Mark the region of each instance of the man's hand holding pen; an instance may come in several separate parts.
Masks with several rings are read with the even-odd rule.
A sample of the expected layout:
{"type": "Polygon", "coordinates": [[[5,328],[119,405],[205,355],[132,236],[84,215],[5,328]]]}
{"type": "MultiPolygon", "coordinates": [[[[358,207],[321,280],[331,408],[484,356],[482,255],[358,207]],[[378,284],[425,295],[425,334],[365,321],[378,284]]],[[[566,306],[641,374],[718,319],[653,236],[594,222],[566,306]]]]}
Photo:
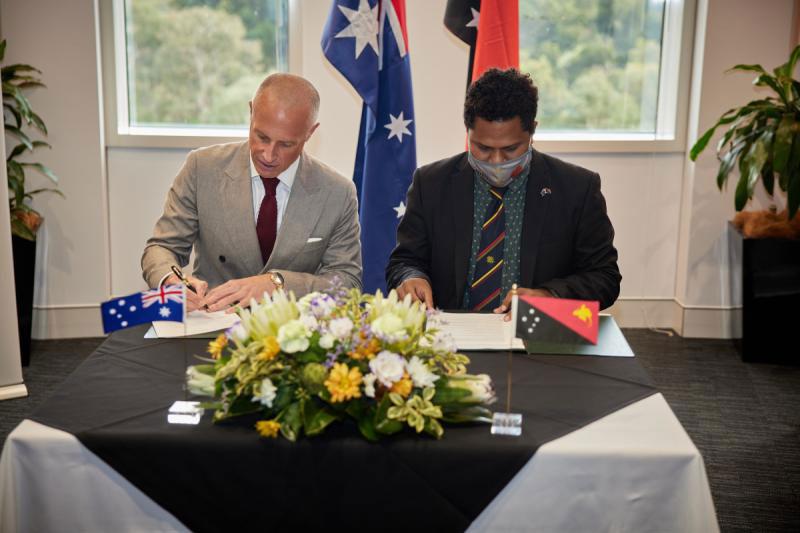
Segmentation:
{"type": "MultiPolygon", "coordinates": [[[[186,295],[187,301],[187,312],[205,308],[205,298],[208,285],[205,281],[196,278],[190,275],[184,277],[187,287],[186,295]]],[[[164,282],[164,284],[171,285],[179,285],[185,282],[176,275],[172,273],[164,282]]]]}

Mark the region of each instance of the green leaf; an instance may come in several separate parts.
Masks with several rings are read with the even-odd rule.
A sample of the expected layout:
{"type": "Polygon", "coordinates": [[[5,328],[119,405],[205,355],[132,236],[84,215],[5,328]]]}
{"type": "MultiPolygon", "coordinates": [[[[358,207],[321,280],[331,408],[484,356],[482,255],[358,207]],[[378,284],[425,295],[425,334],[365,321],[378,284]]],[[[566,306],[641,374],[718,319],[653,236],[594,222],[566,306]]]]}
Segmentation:
{"type": "Polygon", "coordinates": [[[5,51],[6,47],[6,43],[7,44],[5,39],[3,39],[1,43],[0,41],[0,60],[1,62],[4,58],[5,51]]]}
{"type": "Polygon", "coordinates": [[[778,82],[774,77],[767,74],[762,74],[756,78],[753,82],[754,85],[761,87],[769,87],[775,91],[780,97],[784,102],[788,103],[788,99],[786,93],[784,89],[778,82]]]}
{"type": "Polygon", "coordinates": [[[357,419],[358,425],[359,430],[363,436],[367,439],[371,441],[378,441],[379,439],[373,420],[372,416],[364,416],[364,417],[357,419]]]}
{"type": "MultiPolygon", "coordinates": [[[[26,196],[31,196],[45,192],[51,192],[57,194],[63,198],[65,198],[64,193],[60,189],[52,188],[39,188],[26,193],[26,196]]],[[[212,366],[211,364],[207,366],[212,366]]]]}
{"type": "Polygon", "coordinates": [[[25,145],[28,150],[33,150],[33,145],[30,138],[19,128],[6,124],[5,127],[6,131],[8,131],[19,138],[21,142],[25,145]]]}
{"type": "Polygon", "coordinates": [[[733,67],[727,70],[725,73],[737,70],[740,71],[752,71],[760,73],[766,73],[763,67],[759,64],[738,64],[733,67]]]}
{"type": "Polygon", "coordinates": [[[301,403],[302,407],[305,433],[310,436],[319,434],[330,424],[339,418],[328,411],[322,406],[318,404],[317,400],[312,398],[301,403]]]}
{"type": "Polygon", "coordinates": [[[379,403],[375,414],[374,423],[375,430],[379,433],[388,435],[398,432],[402,430],[403,424],[396,420],[389,419],[387,415],[389,408],[393,406],[392,402],[389,400],[388,395],[384,395],[384,396],[379,403]]]}
{"type": "Polygon", "coordinates": [[[461,403],[462,400],[470,396],[470,392],[464,388],[446,387],[436,387],[436,393],[433,399],[433,403],[437,405],[442,405],[444,406],[452,404],[461,403]]]}
{"type": "MultiPolygon", "coordinates": [[[[763,99],[752,101],[738,109],[736,108],[729,110],[721,116],[717,123],[704,133],[693,146],[690,151],[690,158],[693,162],[705,148],[719,126],[732,123],[751,113],[762,110],[774,105],[767,100],[763,99]]],[[[751,123],[744,127],[742,133],[749,133],[753,126],[752,120],[751,123]]]]}
{"type": "Polygon", "coordinates": [[[717,184],[719,189],[722,190],[726,182],[728,177],[736,162],[736,156],[738,151],[731,150],[722,157],[717,176],[717,184]]]}
{"type": "Polygon", "coordinates": [[[325,356],[318,353],[310,349],[306,351],[295,355],[295,360],[301,363],[320,363],[325,360],[325,356]]]}
{"type": "Polygon", "coordinates": [[[792,173],[788,181],[787,194],[787,204],[789,220],[793,220],[800,206],[800,171],[796,171],[792,173]]]}
{"type": "MultiPolygon", "coordinates": [[[[15,120],[17,128],[20,128],[22,124],[22,117],[20,113],[16,107],[7,102],[4,102],[3,105],[13,116],[15,120]]],[[[8,125],[5,126],[8,127],[8,125]]]]}
{"type": "Polygon", "coordinates": [[[13,65],[4,66],[0,71],[2,74],[2,80],[12,80],[17,72],[36,72],[41,74],[40,70],[30,65],[24,64],[11,64],[13,65]]]}
{"type": "Polygon", "coordinates": [[[35,112],[31,111],[30,116],[33,123],[36,127],[46,135],[48,134],[48,132],[45,124],[43,121],[35,112]]]}
{"type": "Polygon", "coordinates": [[[765,189],[771,197],[774,193],[774,173],[771,165],[768,161],[762,169],[761,179],[765,189]]]}
{"type": "Polygon", "coordinates": [[[303,425],[302,412],[301,406],[299,401],[289,404],[281,417],[281,426],[280,430],[282,434],[286,439],[295,442],[303,425]]]}
{"type": "Polygon", "coordinates": [[[10,160],[24,152],[28,148],[23,144],[17,144],[13,149],[9,155],[7,159],[8,160],[10,160]]]}
{"type": "Polygon", "coordinates": [[[773,167],[776,172],[782,173],[788,163],[791,151],[793,131],[793,127],[796,123],[793,113],[787,113],[782,118],[777,129],[773,149],[773,167]]]}
{"type": "Polygon", "coordinates": [[[26,163],[20,163],[24,166],[31,167],[37,170],[41,173],[47,177],[52,181],[57,184],[58,182],[58,177],[54,174],[53,174],[52,170],[40,163],[30,163],[24,162],[26,163]]]}
{"type": "Polygon", "coordinates": [[[742,173],[741,172],[740,176],[735,193],[735,207],[736,211],[741,211],[745,205],[748,199],[747,192],[747,186],[748,174],[742,173]]]}
{"type": "Polygon", "coordinates": [[[698,156],[706,147],[709,141],[715,132],[720,123],[717,124],[705,132],[698,140],[693,146],[690,151],[690,159],[695,162],[698,156]]]}
{"type": "Polygon", "coordinates": [[[771,132],[767,132],[755,142],[753,144],[747,156],[749,160],[747,167],[748,172],[747,177],[747,196],[748,200],[752,197],[755,186],[762,173],[762,169],[767,161],[768,153],[768,145],[770,141],[770,137],[766,134],[771,134],[771,132]]]}

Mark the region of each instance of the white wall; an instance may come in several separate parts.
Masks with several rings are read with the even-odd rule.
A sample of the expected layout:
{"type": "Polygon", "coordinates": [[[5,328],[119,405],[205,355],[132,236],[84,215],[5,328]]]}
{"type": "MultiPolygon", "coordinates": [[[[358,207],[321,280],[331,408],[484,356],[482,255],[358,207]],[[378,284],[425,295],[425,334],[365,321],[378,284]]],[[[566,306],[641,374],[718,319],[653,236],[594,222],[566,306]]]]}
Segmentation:
{"type": "MultiPolygon", "coordinates": [[[[752,86],[753,73],[723,73],[731,66],[741,63],[760,63],[769,70],[787,60],[791,46],[794,0],[772,0],[768,2],[754,2],[747,0],[700,0],[698,7],[698,24],[700,28],[695,44],[694,76],[689,131],[690,145],[717,121],[721,114],[752,99],[764,97],[764,92],[752,86]]],[[[683,180],[680,245],[677,263],[676,297],[686,308],[700,311],[695,320],[689,320],[691,313],[686,317],[685,331],[691,335],[696,328],[716,327],[725,336],[739,336],[740,324],[736,313],[723,312],[737,309],[741,304],[739,279],[731,274],[728,245],[727,222],[734,216],[733,197],[738,173],[731,173],[729,187],[721,195],[716,185],[717,162],[713,149],[724,130],[720,130],[696,163],[686,162],[683,180]],[[704,324],[709,309],[724,311],[704,324]]],[[[752,208],[766,208],[766,195],[762,189],[752,208]]]]}
{"type": "MultiPolygon", "coordinates": [[[[143,245],[163,205],[164,195],[188,150],[108,147],[107,153],[107,201],[102,172],[94,13],[90,2],[61,2],[54,0],[23,2],[1,0],[3,34],[10,39],[9,56],[41,66],[50,89],[33,101],[53,131],[51,138],[55,148],[45,161],[61,175],[68,200],[46,199],[36,202],[48,219],[42,244],[44,262],[37,267],[39,318],[38,336],[96,334],[100,328],[96,308],[55,310],[53,306],[95,305],[111,292],[118,294],[143,288],[138,264],[143,245]],[[109,207],[108,224],[103,217],[105,201],[109,207]],[[106,232],[112,244],[106,247],[106,232]]],[[[683,327],[675,318],[675,301],[722,311],[736,303],[724,289],[720,243],[725,222],[732,214],[732,199],[717,192],[712,178],[713,156],[707,156],[697,165],[686,165],[684,152],[620,154],[560,154],[565,159],[600,172],[615,231],[623,279],[621,304],[615,307],[623,324],[683,327]]],[[[700,55],[695,80],[695,130],[707,127],[726,108],[748,98],[749,79],[722,75],[722,71],[736,62],[757,60],[772,67],[788,55],[792,1],[710,0],[708,27],[703,38],[707,56],[700,55]]],[[[461,113],[469,50],[443,28],[442,19],[446,0],[407,0],[409,38],[415,101],[418,163],[424,164],[463,150],[464,134],[461,113]]],[[[302,19],[301,72],[322,92],[321,126],[309,145],[309,151],[349,176],[352,172],[361,103],[346,81],[325,61],[318,43],[331,3],[322,0],[299,2],[302,19]]],[[[730,327],[715,323],[698,333],[713,336],[730,334],[730,327]]],[[[541,106],[547,105],[547,95],[541,95],[541,106]]]]}
{"type": "MultiPolygon", "coordinates": [[[[2,36],[7,39],[6,61],[29,63],[40,69],[47,88],[32,92],[30,98],[33,108],[47,123],[52,150],[39,149],[34,158],[50,167],[59,176],[66,199],[51,195],[40,195],[33,205],[44,214],[45,220],[38,238],[35,303],[39,310],[34,316],[34,336],[96,334],[99,330],[99,315],[95,306],[108,296],[108,254],[104,213],[106,196],[103,176],[94,9],[91,1],[26,0],[22,1],[4,1],[0,4],[2,36]]],[[[31,182],[46,185],[46,179],[29,172],[31,182]]]]}

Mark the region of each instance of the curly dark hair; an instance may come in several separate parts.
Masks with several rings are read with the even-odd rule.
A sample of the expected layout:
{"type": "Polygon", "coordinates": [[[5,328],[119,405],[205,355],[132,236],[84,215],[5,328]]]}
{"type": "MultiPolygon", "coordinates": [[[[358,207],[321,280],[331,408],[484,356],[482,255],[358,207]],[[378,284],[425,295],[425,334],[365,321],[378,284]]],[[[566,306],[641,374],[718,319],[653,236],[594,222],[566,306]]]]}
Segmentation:
{"type": "Polygon", "coordinates": [[[473,129],[476,117],[489,121],[502,121],[511,119],[518,116],[525,131],[533,133],[538,105],[538,91],[529,74],[524,74],[514,68],[503,70],[492,68],[484,72],[480,78],[472,83],[467,92],[464,107],[464,123],[468,129],[473,129]]]}

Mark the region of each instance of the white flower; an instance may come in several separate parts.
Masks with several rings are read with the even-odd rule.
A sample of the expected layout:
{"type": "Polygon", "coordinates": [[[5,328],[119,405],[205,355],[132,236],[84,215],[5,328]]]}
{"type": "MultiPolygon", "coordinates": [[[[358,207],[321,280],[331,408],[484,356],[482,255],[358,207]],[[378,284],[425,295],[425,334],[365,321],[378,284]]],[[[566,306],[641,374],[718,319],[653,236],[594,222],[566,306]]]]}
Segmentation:
{"type": "Polygon", "coordinates": [[[332,335],[340,340],[347,339],[350,335],[354,326],[352,321],[349,318],[345,317],[332,320],[329,325],[329,330],[332,335]]]}
{"type": "Polygon", "coordinates": [[[382,384],[387,387],[391,387],[393,383],[401,379],[404,373],[404,359],[399,355],[389,351],[383,350],[368,364],[371,370],[382,384]]]}
{"type": "Polygon", "coordinates": [[[308,349],[310,332],[305,324],[300,320],[294,319],[279,327],[277,338],[282,351],[289,353],[295,353],[304,351],[308,349]]]}
{"type": "Polygon", "coordinates": [[[256,392],[253,396],[253,402],[259,402],[263,405],[269,408],[271,407],[276,395],[277,389],[269,378],[265,378],[256,392]]]}
{"type": "Polygon", "coordinates": [[[240,321],[232,327],[228,329],[227,334],[228,337],[236,342],[240,343],[244,343],[249,337],[250,333],[249,329],[244,322],[240,321]]]}
{"type": "Polygon", "coordinates": [[[201,372],[194,366],[189,366],[186,371],[187,387],[192,394],[204,396],[214,396],[215,382],[214,376],[201,372]]]}
{"type": "Polygon", "coordinates": [[[298,304],[303,312],[309,312],[319,319],[329,316],[332,311],[336,308],[336,301],[329,295],[318,292],[312,292],[301,298],[298,304]]]}
{"type": "Polygon", "coordinates": [[[319,324],[316,318],[312,315],[306,314],[302,314],[300,319],[307,328],[312,331],[318,329],[319,324]]]}
{"type": "Polygon", "coordinates": [[[405,333],[403,321],[399,316],[390,312],[377,317],[371,324],[372,332],[381,339],[390,342],[395,342],[401,340],[405,333]]]}
{"type": "Polygon", "coordinates": [[[475,375],[453,376],[448,378],[448,386],[454,388],[460,388],[469,391],[470,395],[460,400],[461,403],[475,403],[489,404],[493,403],[497,400],[492,387],[491,378],[486,374],[475,375]]]}
{"type": "Polygon", "coordinates": [[[433,343],[433,347],[434,351],[457,352],[458,349],[455,341],[451,334],[442,332],[436,333],[433,343]]]}
{"type": "Polygon", "coordinates": [[[406,364],[406,368],[412,380],[415,387],[423,388],[433,386],[435,382],[439,377],[428,369],[428,368],[419,357],[415,355],[406,364]]]}
{"type": "Polygon", "coordinates": [[[329,333],[325,333],[320,337],[319,344],[320,347],[326,350],[328,350],[332,348],[336,339],[334,336],[329,333]]]}
{"type": "Polygon", "coordinates": [[[364,385],[364,395],[370,398],[374,398],[375,394],[375,389],[374,385],[377,377],[374,373],[370,373],[365,376],[363,376],[362,381],[364,385]]]}
{"type": "Polygon", "coordinates": [[[297,303],[299,308],[302,313],[310,312],[311,308],[311,304],[312,300],[322,295],[320,294],[322,293],[314,291],[307,294],[300,298],[297,303]]]}

